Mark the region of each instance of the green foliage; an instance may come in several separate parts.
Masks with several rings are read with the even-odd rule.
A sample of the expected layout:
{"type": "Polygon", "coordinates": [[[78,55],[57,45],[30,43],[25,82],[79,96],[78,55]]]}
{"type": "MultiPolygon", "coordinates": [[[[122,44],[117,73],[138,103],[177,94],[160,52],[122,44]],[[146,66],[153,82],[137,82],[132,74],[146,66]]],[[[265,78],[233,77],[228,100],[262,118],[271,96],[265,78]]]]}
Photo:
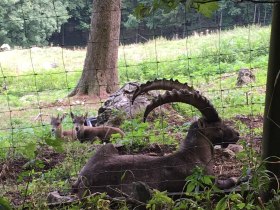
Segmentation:
{"type": "Polygon", "coordinates": [[[203,189],[207,186],[209,186],[213,185],[214,176],[205,176],[204,174],[204,170],[201,168],[197,166],[193,169],[193,174],[187,177],[186,180],[186,192],[189,193],[193,192],[198,193],[199,191],[199,189],[203,189]]]}
{"type": "Polygon", "coordinates": [[[149,126],[148,123],[143,123],[140,118],[131,120],[124,121],[124,122],[121,126],[121,128],[125,131],[126,135],[119,143],[120,143],[132,150],[138,150],[147,146],[149,142],[149,138],[148,127],[149,126]]]}
{"type": "Polygon", "coordinates": [[[220,210],[228,208],[229,206],[234,210],[241,210],[245,209],[249,210],[254,209],[261,209],[260,207],[256,207],[253,203],[253,201],[246,201],[243,197],[243,196],[237,193],[233,192],[228,195],[225,195],[217,204],[215,209],[218,210],[220,210]]]}
{"type": "Polygon", "coordinates": [[[136,151],[140,150],[146,147],[150,144],[155,143],[172,144],[176,142],[173,137],[173,136],[167,133],[166,129],[168,128],[168,124],[165,120],[161,119],[158,119],[151,123],[146,122],[144,123],[140,117],[133,119],[124,121],[122,125],[121,126],[122,130],[126,133],[125,137],[120,140],[117,139],[119,139],[119,135],[112,135],[113,139],[112,137],[111,141],[119,143],[127,147],[129,150],[136,151]]]}
{"type": "Polygon", "coordinates": [[[162,9],[165,13],[170,12],[174,10],[181,5],[182,5],[189,9],[193,8],[197,11],[206,16],[209,17],[213,14],[214,11],[218,9],[218,4],[217,2],[213,2],[201,1],[191,0],[186,3],[186,1],[182,0],[167,0],[169,1],[161,0],[153,0],[152,2],[148,2],[144,1],[143,3],[139,3],[137,7],[135,9],[135,13],[136,17],[141,18],[148,15],[154,14],[157,10],[162,9]]]}
{"type": "Polygon", "coordinates": [[[9,202],[5,199],[0,197],[0,209],[3,210],[11,210],[12,208],[9,202]]]}
{"type": "Polygon", "coordinates": [[[60,26],[65,23],[68,18],[68,13],[66,9],[67,6],[66,1],[62,0],[52,1],[45,0],[21,1],[6,0],[0,2],[0,19],[2,20],[0,23],[1,32],[0,35],[0,43],[7,43],[13,46],[16,45],[24,46],[41,45],[47,45],[47,39],[55,32],[60,32],[60,26]]]}
{"type": "Polygon", "coordinates": [[[186,185],[184,189],[185,192],[187,197],[186,199],[183,199],[176,202],[177,209],[181,209],[183,205],[186,209],[200,209],[209,208],[214,205],[213,204],[211,200],[213,194],[219,192],[218,188],[214,186],[214,182],[215,177],[209,175],[205,175],[203,169],[197,166],[193,169],[193,171],[192,175],[191,175],[186,178],[186,185]]]}
{"type": "Polygon", "coordinates": [[[217,2],[210,2],[204,1],[208,3],[203,3],[203,1],[201,1],[198,3],[197,4],[195,0],[190,1],[188,2],[192,2],[191,3],[190,7],[196,8],[195,9],[200,13],[207,17],[211,17],[215,11],[219,8],[219,3],[217,2]]]}
{"type": "Polygon", "coordinates": [[[153,193],[153,195],[150,201],[147,203],[146,208],[152,210],[159,210],[164,209],[169,210],[173,209],[174,202],[171,198],[167,196],[167,192],[166,191],[162,192],[158,191],[159,190],[154,190],[153,193]]]}
{"type": "Polygon", "coordinates": [[[95,207],[95,209],[100,210],[109,210],[110,208],[110,202],[107,198],[106,200],[106,193],[100,193],[102,194],[98,194],[88,197],[86,201],[84,202],[90,206],[88,207],[95,207]]]}
{"type": "Polygon", "coordinates": [[[265,25],[269,24],[272,13],[272,6],[269,4],[253,4],[249,2],[244,2],[238,4],[232,1],[224,0],[211,2],[202,0],[203,1],[191,0],[186,1],[182,0],[155,0],[151,1],[145,0],[139,0],[133,1],[123,0],[123,5],[124,11],[122,15],[123,16],[123,20],[122,24],[128,29],[137,27],[139,23],[133,19],[136,17],[141,19],[141,23],[149,29],[160,29],[164,34],[171,35],[179,32],[183,33],[186,28],[191,31],[193,30],[197,30],[197,24],[195,24],[198,19],[200,27],[207,28],[212,24],[216,25],[217,16],[219,16],[221,25],[225,28],[231,27],[235,25],[244,25],[252,22],[265,25]],[[216,16],[215,20],[208,18],[215,15],[216,16]]]}
{"type": "Polygon", "coordinates": [[[77,0],[73,1],[71,0],[67,0],[68,5],[67,9],[71,17],[68,21],[76,24],[76,29],[80,30],[85,31],[89,30],[90,26],[90,19],[92,11],[92,1],[88,0],[87,1],[81,0],[77,0]]]}
{"type": "Polygon", "coordinates": [[[270,210],[276,210],[280,209],[280,190],[278,189],[277,193],[274,189],[272,192],[272,197],[273,195],[272,199],[269,200],[266,205],[266,208],[270,210]]]}
{"type": "MultiPolygon", "coordinates": [[[[147,0],[137,0],[133,1],[127,0],[122,0],[122,25],[127,29],[138,28],[140,21],[136,17],[142,17],[141,23],[148,29],[161,29],[161,31],[172,31],[174,34],[180,31],[184,31],[186,26],[190,31],[197,28],[192,22],[198,19],[201,27],[207,27],[216,22],[208,18],[214,14],[222,16],[223,22],[220,23],[224,26],[244,24],[253,22],[266,25],[268,24],[272,13],[272,8],[271,4],[259,4],[255,5],[248,3],[243,3],[237,4],[231,1],[225,0],[217,2],[209,2],[206,0],[199,1],[195,0],[155,0],[151,1],[147,0]],[[255,18],[258,11],[258,18],[255,18]]],[[[0,34],[0,43],[7,43],[13,46],[20,46],[29,47],[33,45],[47,45],[50,37],[56,33],[60,33],[60,27],[67,22],[66,27],[70,25],[79,31],[88,31],[90,27],[90,23],[92,8],[92,1],[76,0],[78,1],[68,0],[57,0],[53,1],[43,0],[30,1],[32,0],[20,1],[6,0],[0,2],[0,19],[2,20],[0,24],[1,29],[0,34]]]]}

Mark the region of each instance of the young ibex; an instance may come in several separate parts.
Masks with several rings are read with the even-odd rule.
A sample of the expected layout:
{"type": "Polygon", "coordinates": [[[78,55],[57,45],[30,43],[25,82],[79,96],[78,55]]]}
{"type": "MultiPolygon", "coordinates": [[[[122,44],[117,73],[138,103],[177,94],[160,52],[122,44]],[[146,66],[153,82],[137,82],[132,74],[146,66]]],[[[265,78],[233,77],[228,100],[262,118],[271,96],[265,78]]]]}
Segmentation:
{"type": "Polygon", "coordinates": [[[120,129],[115,127],[106,126],[102,126],[96,127],[85,126],[84,123],[87,118],[87,114],[80,116],[75,116],[72,112],[70,113],[74,124],[74,128],[77,134],[77,137],[78,139],[81,143],[85,141],[94,141],[96,137],[97,137],[104,142],[108,142],[112,134],[116,134],[118,133],[123,137],[125,136],[124,132],[120,129]]]}
{"type": "Polygon", "coordinates": [[[51,117],[51,123],[50,123],[52,127],[51,130],[55,137],[56,138],[66,140],[76,140],[76,134],[74,130],[68,130],[64,131],[62,126],[62,122],[63,120],[66,116],[66,114],[64,114],[60,117],[58,113],[57,117],[51,117]]]}
{"type": "MultiPolygon", "coordinates": [[[[162,191],[166,190],[169,192],[181,192],[186,184],[185,178],[191,174],[194,167],[197,166],[204,168],[207,174],[213,175],[213,145],[219,144],[225,147],[231,143],[235,143],[239,138],[239,134],[234,130],[223,123],[214,107],[206,98],[190,87],[184,84],[184,89],[177,88],[179,81],[168,81],[168,84],[174,84],[175,89],[157,97],[147,106],[144,115],[144,121],[152,110],[163,104],[173,102],[181,102],[193,105],[202,113],[203,117],[191,124],[188,134],[182,143],[178,151],[170,155],[158,157],[143,155],[119,155],[117,151],[111,143],[100,147],[83,168],[80,173],[78,179],[73,186],[73,191],[77,193],[80,199],[87,193],[102,192],[106,192],[112,196],[119,196],[120,191],[130,195],[132,191],[132,183],[139,181],[147,183],[150,187],[162,191]]],[[[165,89],[170,90],[173,88],[165,85],[167,83],[158,80],[141,86],[134,92],[138,95],[145,91],[154,89],[165,89]]],[[[223,188],[227,188],[229,184],[233,184],[231,178],[227,181],[221,182],[217,182],[218,187],[223,188]]]]}

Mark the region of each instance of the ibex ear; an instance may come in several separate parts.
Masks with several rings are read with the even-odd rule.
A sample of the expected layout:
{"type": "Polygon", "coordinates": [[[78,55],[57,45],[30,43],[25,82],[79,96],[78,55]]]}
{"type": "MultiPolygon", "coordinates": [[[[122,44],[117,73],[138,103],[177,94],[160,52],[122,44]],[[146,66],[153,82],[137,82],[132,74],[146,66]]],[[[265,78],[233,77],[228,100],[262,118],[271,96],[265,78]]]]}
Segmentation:
{"type": "Polygon", "coordinates": [[[71,112],[70,111],[71,118],[74,119],[75,117],[75,115],[71,112]]]}
{"type": "Polygon", "coordinates": [[[197,123],[199,128],[201,129],[205,128],[205,123],[203,119],[198,119],[197,123]]]}
{"type": "Polygon", "coordinates": [[[63,113],[62,118],[61,116],[61,121],[66,117],[67,113],[63,113]]]}

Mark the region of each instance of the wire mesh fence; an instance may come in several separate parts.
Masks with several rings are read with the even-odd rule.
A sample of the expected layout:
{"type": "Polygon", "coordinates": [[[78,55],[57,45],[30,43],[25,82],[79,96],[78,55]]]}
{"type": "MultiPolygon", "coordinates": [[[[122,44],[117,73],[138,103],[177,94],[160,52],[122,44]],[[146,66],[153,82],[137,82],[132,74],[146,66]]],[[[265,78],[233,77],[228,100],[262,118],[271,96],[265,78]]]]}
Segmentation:
{"type": "MultiPolygon", "coordinates": [[[[239,19],[237,24],[223,22],[223,9],[216,12],[211,20],[200,15],[191,17],[186,9],[181,10],[181,14],[167,24],[159,23],[156,14],[147,21],[150,25],[140,21],[134,29],[127,29],[123,24],[121,28],[118,67],[120,88],[129,82],[141,83],[160,78],[177,79],[182,83],[186,82],[208,98],[224,121],[236,129],[240,134],[240,140],[259,152],[261,141],[267,66],[271,15],[271,7],[264,7],[267,3],[244,2],[239,4],[235,4],[236,8],[243,6],[247,15],[245,19],[239,19]]],[[[102,142],[82,143],[78,141],[64,142],[51,137],[51,117],[72,112],[79,115],[97,116],[99,109],[107,99],[88,96],[68,97],[68,95],[75,87],[82,73],[86,51],[85,47],[67,45],[81,36],[80,44],[88,34],[77,30],[71,25],[64,24],[53,37],[51,46],[33,46],[31,41],[24,47],[14,46],[12,50],[0,52],[1,85],[0,98],[1,103],[0,120],[0,178],[3,189],[0,195],[9,199],[16,208],[30,207],[37,208],[46,205],[46,197],[49,192],[56,190],[66,193],[72,190],[71,186],[77,178],[80,170],[102,142]]],[[[200,116],[200,112],[188,105],[175,103],[170,106],[164,106],[149,119],[147,124],[141,122],[142,114],[127,119],[121,111],[113,114],[114,120],[122,122],[116,125],[127,133],[124,139],[115,137],[112,143],[126,145],[118,148],[120,153],[135,155],[140,152],[158,156],[174,152],[190,128],[191,123],[200,116]]],[[[21,19],[3,19],[2,22],[11,23],[18,22],[24,26],[19,32],[25,40],[32,36],[31,26],[33,21],[55,17],[55,25],[59,28],[59,22],[70,16],[64,11],[59,11],[55,0],[51,4],[53,13],[49,16],[37,14],[25,13],[25,3],[21,4],[21,19]]],[[[215,154],[215,174],[224,173],[228,176],[240,176],[242,163],[235,159],[225,158],[219,149],[215,154]]],[[[149,178],[150,169],[138,168],[136,164],[134,173],[148,173],[144,181],[155,187],[163,183],[153,183],[149,178]]],[[[70,130],[74,127],[71,117],[67,116],[63,123],[64,130],[70,130]]],[[[159,166],[152,168],[164,177],[166,166],[159,166]]],[[[122,8],[122,14],[131,13],[126,8],[122,8]]],[[[186,163],[179,167],[189,167],[194,163],[186,163]]],[[[198,150],[189,150],[189,157],[198,150]]]]}

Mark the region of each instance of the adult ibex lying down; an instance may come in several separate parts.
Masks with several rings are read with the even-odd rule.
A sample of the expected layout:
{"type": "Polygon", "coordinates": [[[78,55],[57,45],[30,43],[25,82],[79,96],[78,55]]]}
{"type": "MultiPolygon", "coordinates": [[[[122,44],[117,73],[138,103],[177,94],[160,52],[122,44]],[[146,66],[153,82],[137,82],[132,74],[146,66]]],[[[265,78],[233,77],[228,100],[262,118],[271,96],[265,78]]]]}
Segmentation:
{"type": "MultiPolygon", "coordinates": [[[[165,95],[160,95],[151,102],[146,108],[144,115],[144,121],[152,110],[161,105],[166,103],[177,102],[182,102],[194,106],[202,113],[203,117],[191,124],[188,134],[180,146],[179,150],[170,155],[158,157],[143,155],[119,155],[117,151],[112,144],[108,144],[101,147],[89,160],[80,173],[77,181],[73,186],[73,191],[77,193],[79,198],[81,198],[88,193],[101,192],[106,192],[112,196],[120,196],[118,190],[130,195],[132,191],[132,182],[141,181],[146,183],[151,187],[161,191],[166,190],[169,192],[181,192],[186,183],[185,178],[191,174],[194,167],[197,166],[204,168],[207,174],[213,174],[213,145],[219,144],[226,148],[229,143],[235,143],[239,138],[239,134],[231,128],[224,124],[221,120],[212,104],[204,97],[186,84],[181,84],[177,81],[169,80],[157,80],[142,85],[135,92],[136,95],[154,89],[161,89],[170,90],[174,87],[172,91],[166,91],[165,95]],[[184,87],[184,89],[179,88],[184,87]]],[[[229,182],[219,182],[218,187],[222,188],[226,188],[229,182]]]]}
{"type": "Polygon", "coordinates": [[[105,142],[108,142],[112,134],[119,134],[123,137],[125,135],[123,131],[120,129],[115,127],[105,126],[94,127],[86,126],[84,124],[87,118],[87,114],[80,116],[78,116],[74,115],[72,112],[70,113],[74,124],[74,128],[77,134],[77,137],[78,139],[81,143],[85,141],[94,141],[96,137],[105,142]]]}

